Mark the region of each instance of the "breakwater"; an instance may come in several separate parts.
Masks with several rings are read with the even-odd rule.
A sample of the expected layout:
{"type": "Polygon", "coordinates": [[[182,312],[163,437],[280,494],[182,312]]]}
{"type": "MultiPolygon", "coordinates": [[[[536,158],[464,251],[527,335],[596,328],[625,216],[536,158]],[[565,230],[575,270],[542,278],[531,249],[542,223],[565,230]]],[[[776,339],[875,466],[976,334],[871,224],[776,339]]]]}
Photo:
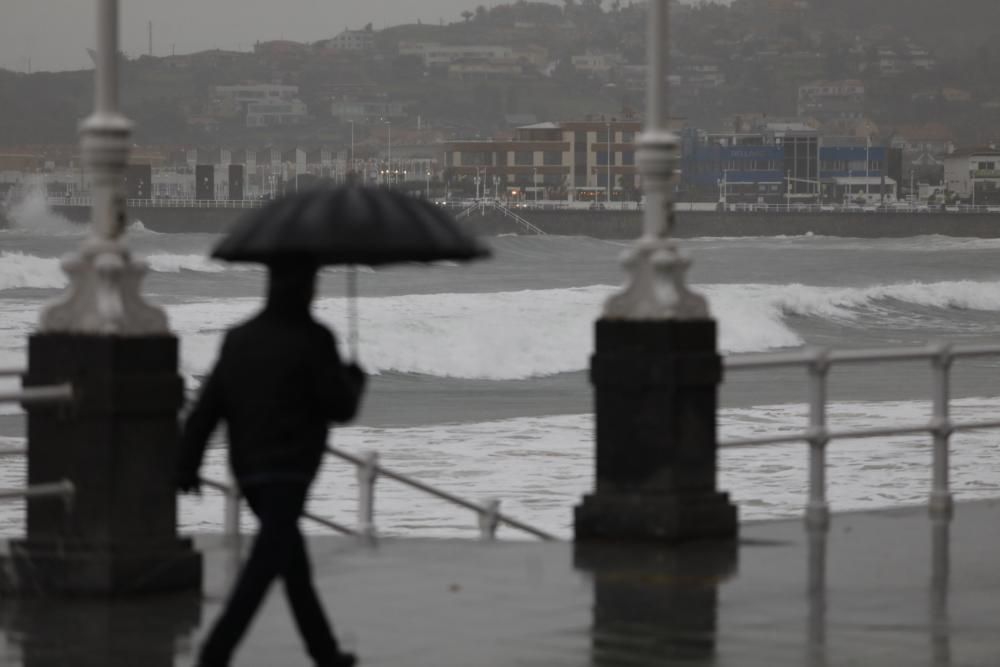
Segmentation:
{"type": "MultiPolygon", "coordinates": [[[[907,237],[935,234],[960,237],[1000,238],[1000,213],[906,212],[800,212],[776,213],[698,211],[677,212],[676,237],[705,237],[805,235],[875,238],[907,237]]],[[[587,236],[605,239],[631,239],[641,234],[642,213],[638,211],[542,210],[522,210],[518,212],[532,224],[548,234],[574,236],[587,236]]],[[[168,207],[145,207],[129,210],[130,221],[142,223],[148,230],[166,233],[219,233],[228,228],[245,210],[231,208],[168,207]]],[[[508,233],[524,233],[525,229],[514,219],[497,210],[488,209],[484,213],[476,212],[461,221],[479,233],[490,236],[508,233]]],[[[81,206],[53,206],[53,212],[75,222],[86,222],[89,218],[89,208],[81,206]]]]}

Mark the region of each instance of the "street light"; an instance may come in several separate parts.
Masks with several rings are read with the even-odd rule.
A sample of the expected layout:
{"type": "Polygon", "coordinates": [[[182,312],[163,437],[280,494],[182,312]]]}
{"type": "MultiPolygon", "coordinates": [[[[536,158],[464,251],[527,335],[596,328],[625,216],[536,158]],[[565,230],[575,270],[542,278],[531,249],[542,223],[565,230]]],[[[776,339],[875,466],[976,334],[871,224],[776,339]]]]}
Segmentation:
{"type": "Polygon", "coordinates": [[[538,198],[537,172],[537,167],[533,167],[533,181],[534,203],[537,208],[538,198]]]}
{"type": "Polygon", "coordinates": [[[425,199],[429,199],[429,184],[431,173],[428,169],[425,175],[426,176],[425,185],[425,199]]]}
{"type": "Polygon", "coordinates": [[[611,124],[609,121],[606,125],[607,154],[606,152],[607,162],[607,204],[610,209],[611,197],[611,166],[612,162],[611,141],[611,124]]]}
{"type": "MultiPolygon", "coordinates": [[[[355,149],[354,120],[350,120],[351,132],[351,140],[350,163],[350,170],[353,176],[355,169],[355,149]]],[[[345,181],[346,183],[346,176],[345,181]]]]}
{"type": "Polygon", "coordinates": [[[385,121],[387,126],[387,158],[388,168],[390,171],[392,167],[391,148],[391,121],[385,121]]]}

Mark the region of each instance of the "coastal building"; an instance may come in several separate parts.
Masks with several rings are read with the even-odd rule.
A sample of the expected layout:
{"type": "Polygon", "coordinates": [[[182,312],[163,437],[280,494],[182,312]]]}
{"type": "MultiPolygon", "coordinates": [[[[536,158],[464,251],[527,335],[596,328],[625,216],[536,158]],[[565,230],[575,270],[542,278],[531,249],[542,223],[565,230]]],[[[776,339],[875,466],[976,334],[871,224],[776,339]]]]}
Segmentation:
{"type": "Polygon", "coordinates": [[[348,97],[334,100],[331,104],[331,117],[346,122],[371,122],[383,120],[396,120],[408,117],[407,107],[410,103],[402,101],[383,99],[371,99],[348,97]]]}
{"type": "Polygon", "coordinates": [[[946,192],[957,197],[967,203],[977,205],[1000,203],[1000,151],[992,148],[957,151],[944,158],[944,184],[946,192]]]}
{"type": "Polygon", "coordinates": [[[286,101],[277,101],[255,102],[248,105],[246,116],[246,127],[262,127],[282,125],[292,125],[304,122],[308,117],[308,109],[303,101],[296,99],[286,101]]]}
{"type": "Polygon", "coordinates": [[[516,128],[512,138],[505,140],[471,140],[447,142],[444,146],[446,173],[455,185],[481,193],[508,198],[566,199],[588,201],[633,199],[639,186],[635,156],[636,138],[642,124],[636,120],[609,119],[540,123],[516,128]]]}
{"type": "Polygon", "coordinates": [[[374,50],[375,46],[374,33],[370,23],[364,30],[345,30],[334,37],[322,43],[322,47],[332,51],[365,52],[374,50]]]}
{"type": "Polygon", "coordinates": [[[847,80],[830,81],[822,80],[799,86],[798,91],[797,114],[803,117],[811,116],[821,120],[860,118],[864,116],[865,88],[863,81],[851,79],[847,80]]]}
{"type": "Polygon", "coordinates": [[[690,201],[717,201],[727,203],[784,204],[827,202],[841,203],[864,199],[866,203],[884,198],[895,199],[902,174],[902,152],[898,149],[861,143],[854,139],[840,140],[823,138],[813,129],[798,122],[768,123],[748,132],[707,132],[689,129],[682,133],[680,196],[690,201]]]}

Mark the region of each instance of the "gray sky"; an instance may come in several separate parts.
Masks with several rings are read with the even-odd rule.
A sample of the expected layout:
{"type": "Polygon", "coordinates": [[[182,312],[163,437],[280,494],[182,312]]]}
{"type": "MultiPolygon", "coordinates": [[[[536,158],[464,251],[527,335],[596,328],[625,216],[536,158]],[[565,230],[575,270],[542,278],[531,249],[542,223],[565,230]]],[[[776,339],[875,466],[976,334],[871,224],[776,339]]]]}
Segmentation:
{"type": "MultiPolygon", "coordinates": [[[[249,50],[256,40],[283,39],[310,41],[331,37],[346,27],[358,28],[371,21],[377,28],[420,20],[429,23],[460,21],[460,12],[480,4],[492,5],[498,3],[482,0],[121,0],[122,24],[121,48],[132,57],[147,52],[147,22],[153,20],[153,55],[169,55],[173,46],[180,53],[216,48],[249,50]]],[[[32,71],[72,69],[91,67],[85,49],[94,47],[96,0],[0,0],[0,67],[25,72],[30,57],[32,71]]]]}

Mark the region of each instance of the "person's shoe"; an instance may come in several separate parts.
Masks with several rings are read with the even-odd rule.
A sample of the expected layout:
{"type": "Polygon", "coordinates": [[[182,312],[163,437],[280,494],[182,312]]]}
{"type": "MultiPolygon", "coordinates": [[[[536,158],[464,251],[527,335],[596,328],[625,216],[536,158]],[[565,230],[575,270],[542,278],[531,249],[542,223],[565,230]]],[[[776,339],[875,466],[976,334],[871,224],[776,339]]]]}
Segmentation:
{"type": "Polygon", "coordinates": [[[340,653],[331,661],[327,661],[316,666],[317,667],[354,667],[357,663],[357,656],[352,653],[340,653]]]}

